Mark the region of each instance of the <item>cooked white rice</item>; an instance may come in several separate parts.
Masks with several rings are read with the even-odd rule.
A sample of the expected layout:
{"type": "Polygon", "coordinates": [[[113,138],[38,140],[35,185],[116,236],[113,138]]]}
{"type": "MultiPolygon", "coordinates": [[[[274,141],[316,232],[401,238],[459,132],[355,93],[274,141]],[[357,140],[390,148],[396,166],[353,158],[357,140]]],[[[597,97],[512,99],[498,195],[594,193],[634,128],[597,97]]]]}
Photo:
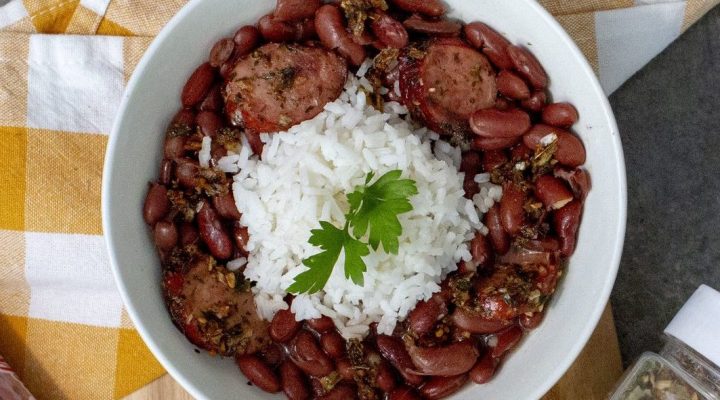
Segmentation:
{"type": "Polygon", "coordinates": [[[387,103],[383,114],[367,104],[366,95],[360,88],[370,92],[370,85],[364,77],[350,76],[341,98],[325,106],[325,112],[284,132],[260,136],[265,145],[261,161],[251,155],[247,145],[219,161],[218,167],[227,172],[236,173],[233,189],[238,208],[243,215],[241,223],[247,226],[250,235],[245,276],[256,283],[253,290],[260,315],[269,321],[279,309],[288,309],[288,304],[283,299],[295,276],[306,270],[302,260],[320,251],[308,243],[311,230],[318,228],[321,219],[342,227],[347,206],[345,195],[363,182],[370,170],[379,176],[391,170],[401,169],[404,177],[416,181],[419,194],[410,199],[414,210],[399,217],[403,228],[398,255],[375,252],[364,258],[368,269],[364,276],[365,286],[357,286],[344,276],[342,254],[323,292],[312,295],[298,295],[292,303],[292,310],[299,320],[330,316],[345,338],[359,338],[367,334],[371,323],[378,322],[378,332],[390,334],[398,321],[402,321],[420,300],[427,299],[440,288],[439,284],[449,272],[454,271],[458,262],[471,259],[467,244],[476,231],[487,232],[481,222],[483,213],[501,197],[500,187],[490,184],[486,176],[475,177],[482,189],[471,201],[463,197],[463,177],[457,170],[461,151],[440,140],[437,134],[415,126],[406,120],[407,109],[397,103],[387,103]]]}

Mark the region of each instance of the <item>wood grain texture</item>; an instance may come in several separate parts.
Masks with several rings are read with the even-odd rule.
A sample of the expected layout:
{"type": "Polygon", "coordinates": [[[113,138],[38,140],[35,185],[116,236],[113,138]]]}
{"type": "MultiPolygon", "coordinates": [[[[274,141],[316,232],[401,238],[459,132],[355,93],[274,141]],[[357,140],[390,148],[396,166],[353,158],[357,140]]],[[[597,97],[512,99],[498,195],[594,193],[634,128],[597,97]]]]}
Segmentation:
{"type": "MultiPolygon", "coordinates": [[[[589,342],[576,361],[554,388],[544,396],[542,400],[565,400],[572,399],[595,400],[605,399],[622,373],[622,367],[617,337],[613,318],[610,306],[607,306],[599,323],[589,342]]],[[[166,375],[124,399],[126,400],[194,400],[168,375],[166,375]]]]}

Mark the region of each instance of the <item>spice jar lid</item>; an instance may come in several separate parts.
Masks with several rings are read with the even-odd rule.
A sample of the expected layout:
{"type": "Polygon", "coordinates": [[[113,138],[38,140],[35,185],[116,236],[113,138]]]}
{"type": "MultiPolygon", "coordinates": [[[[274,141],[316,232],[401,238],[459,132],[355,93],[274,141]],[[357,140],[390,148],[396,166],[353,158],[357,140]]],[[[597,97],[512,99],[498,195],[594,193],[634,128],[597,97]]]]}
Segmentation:
{"type": "Polygon", "coordinates": [[[684,305],[665,329],[665,334],[675,337],[701,354],[716,365],[720,366],[720,293],[706,285],[701,285],[684,305]]]}

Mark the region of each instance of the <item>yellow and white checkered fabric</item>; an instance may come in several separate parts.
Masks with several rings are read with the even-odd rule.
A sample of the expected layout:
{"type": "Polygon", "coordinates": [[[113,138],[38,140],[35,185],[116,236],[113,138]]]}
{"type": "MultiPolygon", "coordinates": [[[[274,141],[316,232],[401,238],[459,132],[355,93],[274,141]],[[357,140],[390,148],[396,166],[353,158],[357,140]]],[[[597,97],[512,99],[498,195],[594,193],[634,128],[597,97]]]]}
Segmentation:
{"type": "MultiPolygon", "coordinates": [[[[102,239],[100,207],[101,172],[108,134],[127,79],[152,39],[186,0],[12,0],[0,9],[0,351],[37,399],[112,399],[126,396],[164,373],[132,327],[114,285],[102,239]],[[69,33],[74,35],[47,35],[51,33],[69,33]]],[[[571,34],[594,67],[609,94],[720,1],[720,0],[539,0],[571,34]]]]}

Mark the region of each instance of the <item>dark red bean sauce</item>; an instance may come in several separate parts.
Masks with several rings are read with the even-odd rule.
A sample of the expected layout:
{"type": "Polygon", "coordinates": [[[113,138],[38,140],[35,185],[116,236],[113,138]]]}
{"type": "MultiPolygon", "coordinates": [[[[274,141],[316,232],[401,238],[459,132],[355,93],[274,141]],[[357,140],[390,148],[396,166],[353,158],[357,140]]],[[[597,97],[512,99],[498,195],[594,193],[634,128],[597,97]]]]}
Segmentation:
{"type": "MultiPolygon", "coordinates": [[[[250,384],[269,393],[283,392],[290,400],[321,399],[384,399],[395,400],[440,399],[454,394],[470,381],[480,385],[490,381],[504,358],[517,346],[526,332],[540,325],[569,257],[574,251],[584,202],[591,185],[588,172],[581,168],[586,158],[584,145],[571,130],[580,117],[576,108],[568,102],[550,102],[549,77],[538,60],[526,48],[514,45],[484,22],[465,23],[445,17],[446,6],[439,1],[400,0],[384,1],[346,1],[322,5],[320,1],[277,0],[277,8],[254,26],[243,26],[208,50],[209,60],[195,69],[180,93],[180,108],[164,134],[164,152],[156,179],[149,187],[142,212],[162,262],[163,292],[172,321],[193,345],[219,355],[233,357],[250,384]],[[247,113],[227,93],[241,61],[262,51],[281,51],[283,45],[310,52],[334,68],[340,76],[369,57],[375,60],[367,76],[374,85],[392,88],[399,79],[400,98],[394,92],[375,98],[373,106],[382,107],[383,101],[402,101],[413,117],[464,150],[459,173],[464,173],[466,196],[470,198],[480,190],[473,177],[481,173],[489,173],[491,182],[503,187],[503,198],[484,215],[489,234],[477,234],[470,245],[472,261],[464,262],[442,284],[442,290],[419,304],[391,335],[377,335],[373,329],[366,339],[345,341],[328,317],[298,322],[290,310],[279,311],[269,323],[256,317],[250,282],[243,277],[243,268],[229,270],[228,261],[247,256],[248,233],[232,198],[232,176],[215,169],[218,159],[246,138],[256,155],[262,152],[259,133],[278,127],[247,113]],[[214,146],[209,168],[200,167],[198,156],[204,136],[212,136],[214,146]],[[437,61],[449,56],[457,57],[451,68],[437,61]],[[431,77],[436,80],[432,87],[422,81],[431,77]],[[337,68],[336,57],[346,66],[337,68]]],[[[343,81],[326,83],[317,92],[301,86],[298,102],[316,102],[338,95],[343,81]]],[[[275,108],[272,98],[259,98],[275,108]]]]}

